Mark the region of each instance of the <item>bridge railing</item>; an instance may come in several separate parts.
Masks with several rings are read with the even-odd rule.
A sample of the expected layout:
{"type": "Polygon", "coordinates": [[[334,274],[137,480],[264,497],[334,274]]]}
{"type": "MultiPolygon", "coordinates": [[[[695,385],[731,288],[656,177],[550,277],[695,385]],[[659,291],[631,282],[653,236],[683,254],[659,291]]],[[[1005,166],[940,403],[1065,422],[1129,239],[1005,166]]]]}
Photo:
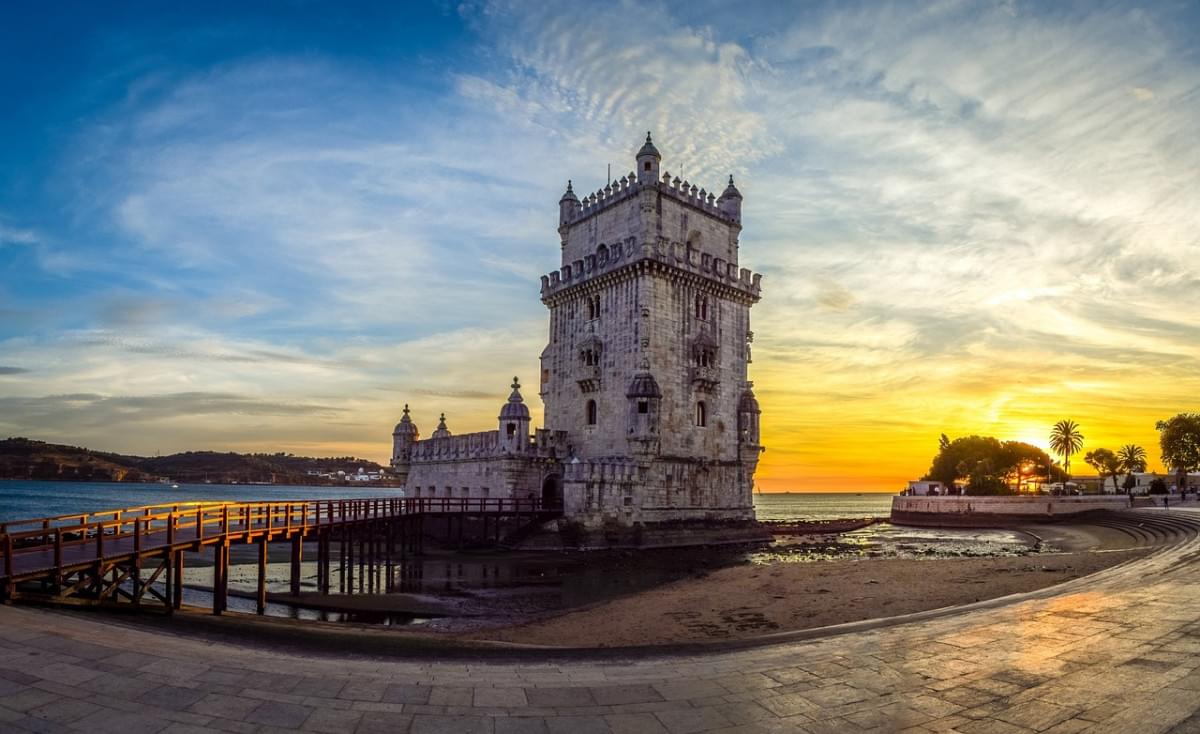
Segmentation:
{"type": "Polygon", "coordinates": [[[83,545],[95,545],[95,559],[104,559],[106,546],[113,551],[125,539],[132,538],[132,549],[123,546],[120,552],[140,552],[146,547],[173,546],[178,543],[211,540],[233,533],[258,532],[290,534],[295,531],[305,532],[312,527],[335,525],[424,513],[517,512],[535,512],[542,509],[541,499],[439,498],[380,498],[242,502],[191,502],[164,504],[0,523],[0,553],[3,557],[3,576],[12,577],[14,553],[53,551],[54,567],[62,567],[63,552],[83,545]]]}

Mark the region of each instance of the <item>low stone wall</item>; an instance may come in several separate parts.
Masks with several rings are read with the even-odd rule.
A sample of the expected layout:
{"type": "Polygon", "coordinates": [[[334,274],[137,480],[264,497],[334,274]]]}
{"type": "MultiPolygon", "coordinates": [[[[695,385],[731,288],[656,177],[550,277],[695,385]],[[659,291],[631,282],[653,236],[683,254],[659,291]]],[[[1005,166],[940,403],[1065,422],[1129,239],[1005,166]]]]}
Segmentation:
{"type": "Polygon", "coordinates": [[[1127,509],[1129,505],[1128,497],[1122,496],[988,496],[897,496],[892,499],[891,521],[897,524],[972,527],[1000,526],[1036,522],[1051,522],[1091,512],[1127,509]]]}
{"type": "Polygon", "coordinates": [[[733,522],[707,522],[700,521],[661,523],[641,523],[631,526],[614,524],[604,528],[594,528],[567,520],[548,522],[541,531],[524,538],[517,547],[521,550],[599,550],[677,548],[701,546],[763,544],[772,542],[773,537],[768,527],[753,521],[733,522]]]}

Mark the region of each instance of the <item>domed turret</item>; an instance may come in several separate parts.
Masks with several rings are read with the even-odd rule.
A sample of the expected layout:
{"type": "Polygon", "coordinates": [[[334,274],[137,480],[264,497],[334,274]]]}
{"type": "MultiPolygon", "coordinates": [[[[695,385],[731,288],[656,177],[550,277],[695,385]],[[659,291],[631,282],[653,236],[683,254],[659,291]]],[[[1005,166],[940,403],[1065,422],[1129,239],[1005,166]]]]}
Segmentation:
{"type": "Polygon", "coordinates": [[[572,187],[572,183],[569,179],[566,190],[561,198],[559,202],[560,208],[560,226],[568,223],[573,219],[580,206],[580,203],[572,187]]]}
{"type": "Polygon", "coordinates": [[[446,425],[444,412],[442,413],[437,427],[430,437],[434,439],[450,437],[452,435],[446,425]]]}
{"type": "Polygon", "coordinates": [[[520,419],[529,420],[530,414],[527,406],[524,405],[523,398],[519,391],[520,385],[517,377],[513,377],[512,391],[506,403],[502,408],[499,417],[500,420],[512,419],[520,419]]]}
{"type": "Polygon", "coordinates": [[[636,155],[638,182],[645,185],[653,185],[659,178],[659,166],[662,157],[658,150],[653,143],[650,132],[647,132],[646,141],[636,155]]]}
{"type": "Polygon", "coordinates": [[[405,404],[401,420],[395,427],[393,433],[393,451],[391,463],[394,473],[402,485],[406,484],[410,465],[413,446],[419,439],[419,431],[409,415],[409,406],[405,404]]]}
{"type": "Polygon", "coordinates": [[[414,441],[418,440],[419,436],[419,432],[417,427],[411,419],[409,407],[406,403],[403,410],[403,415],[399,423],[395,427],[393,433],[393,437],[398,437],[402,436],[409,437],[414,441]]]}
{"type": "Polygon", "coordinates": [[[730,174],[727,187],[717,201],[718,208],[728,216],[736,221],[740,221],[741,213],[742,196],[734,184],[733,177],[730,174]]]}
{"type": "Polygon", "coordinates": [[[518,378],[514,376],[512,386],[512,391],[507,402],[502,408],[498,417],[500,430],[500,442],[511,451],[518,453],[523,453],[529,449],[530,413],[519,391],[520,385],[518,378]]]}
{"type": "Polygon", "coordinates": [[[648,372],[639,372],[634,375],[627,390],[626,395],[629,398],[661,398],[662,394],[658,384],[653,375],[648,372]]]}

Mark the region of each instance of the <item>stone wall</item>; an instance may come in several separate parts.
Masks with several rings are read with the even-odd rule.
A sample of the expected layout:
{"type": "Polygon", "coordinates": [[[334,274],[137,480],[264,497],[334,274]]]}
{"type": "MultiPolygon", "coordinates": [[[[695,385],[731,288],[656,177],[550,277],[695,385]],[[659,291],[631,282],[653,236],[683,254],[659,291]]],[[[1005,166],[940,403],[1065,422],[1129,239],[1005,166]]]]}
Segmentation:
{"type": "Polygon", "coordinates": [[[984,527],[1059,520],[1090,512],[1120,510],[1129,508],[1129,499],[1123,496],[896,496],[892,500],[891,520],[898,524],[942,526],[946,525],[984,527]]]}

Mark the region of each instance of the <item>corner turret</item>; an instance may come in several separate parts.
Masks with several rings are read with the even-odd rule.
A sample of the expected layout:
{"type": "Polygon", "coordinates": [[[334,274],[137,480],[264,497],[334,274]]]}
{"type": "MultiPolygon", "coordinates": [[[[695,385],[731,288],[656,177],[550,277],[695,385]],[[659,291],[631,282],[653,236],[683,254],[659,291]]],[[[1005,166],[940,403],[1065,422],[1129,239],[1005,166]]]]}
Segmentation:
{"type": "Polygon", "coordinates": [[[529,448],[530,422],[530,414],[519,391],[520,385],[518,378],[514,376],[512,386],[512,391],[507,402],[502,408],[498,417],[500,430],[499,437],[501,445],[513,453],[525,453],[529,448]]]}
{"type": "Polygon", "coordinates": [[[638,182],[644,185],[654,185],[660,177],[659,167],[662,157],[658,150],[653,143],[650,132],[648,130],[645,143],[636,155],[637,167],[637,176],[638,182]]]}
{"type": "Polygon", "coordinates": [[[393,433],[393,449],[391,463],[394,473],[402,485],[406,483],[410,465],[413,445],[419,440],[419,430],[410,417],[409,405],[405,404],[401,420],[395,427],[393,433]]]}
{"type": "Polygon", "coordinates": [[[560,228],[571,221],[580,207],[580,203],[572,187],[572,183],[569,179],[566,190],[559,201],[560,213],[560,228]]]}
{"type": "Polygon", "coordinates": [[[651,455],[659,453],[659,419],[662,397],[662,392],[653,375],[646,370],[634,374],[626,391],[629,413],[627,440],[636,455],[651,455]]]}
{"type": "Polygon", "coordinates": [[[738,410],[738,432],[739,442],[742,446],[753,447],[760,447],[760,420],[761,410],[752,389],[753,383],[748,381],[739,399],[738,410]]]}
{"type": "Polygon", "coordinates": [[[728,184],[717,202],[719,209],[733,220],[740,222],[741,218],[741,212],[742,196],[734,184],[733,176],[729,175],[728,184]]]}

